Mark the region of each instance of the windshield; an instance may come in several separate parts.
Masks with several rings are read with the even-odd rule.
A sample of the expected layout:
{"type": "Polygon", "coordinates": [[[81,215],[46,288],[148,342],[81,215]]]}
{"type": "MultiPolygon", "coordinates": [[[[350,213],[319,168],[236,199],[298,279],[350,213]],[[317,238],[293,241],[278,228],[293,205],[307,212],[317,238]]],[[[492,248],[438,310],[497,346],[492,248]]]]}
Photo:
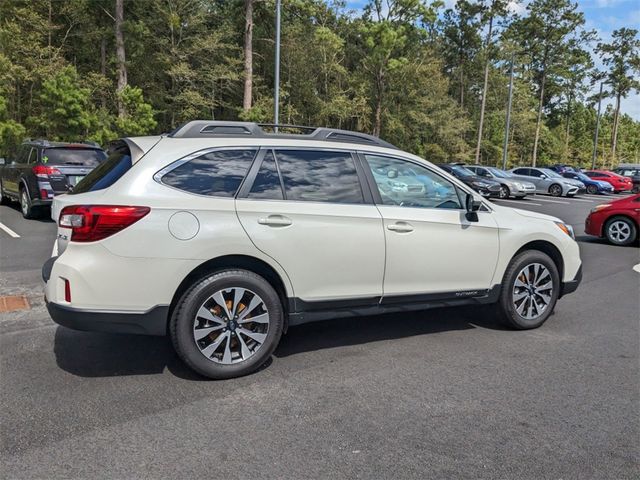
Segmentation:
{"type": "Polygon", "coordinates": [[[452,171],[457,175],[460,176],[475,176],[475,174],[471,171],[464,167],[458,166],[451,166],[452,171]]]}
{"type": "Polygon", "coordinates": [[[575,173],[575,178],[580,179],[578,180],[584,180],[588,181],[592,180],[589,177],[582,173],[575,173]]]}
{"type": "Polygon", "coordinates": [[[48,148],[43,151],[42,158],[42,163],[56,165],[76,165],[94,167],[98,165],[108,157],[103,150],[91,148],[80,148],[72,147],[70,148],[48,148]]]}
{"type": "Polygon", "coordinates": [[[120,142],[110,150],[108,159],[95,168],[78,183],[70,193],[75,194],[105,189],[114,183],[127,172],[132,165],[130,150],[124,142],[120,142]]]}
{"type": "Polygon", "coordinates": [[[512,175],[507,172],[501,170],[497,168],[491,167],[487,167],[488,170],[494,175],[499,178],[512,178],[512,175]]]}

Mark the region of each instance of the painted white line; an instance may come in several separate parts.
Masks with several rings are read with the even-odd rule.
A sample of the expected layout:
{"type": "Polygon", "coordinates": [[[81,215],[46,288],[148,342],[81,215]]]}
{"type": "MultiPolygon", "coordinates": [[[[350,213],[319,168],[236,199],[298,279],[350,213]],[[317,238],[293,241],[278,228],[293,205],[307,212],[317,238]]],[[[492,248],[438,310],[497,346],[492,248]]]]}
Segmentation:
{"type": "Polygon", "coordinates": [[[583,198],[578,198],[572,197],[574,198],[567,198],[567,200],[576,201],[576,202],[591,203],[597,203],[592,200],[582,199],[583,198]]]}
{"type": "Polygon", "coordinates": [[[19,235],[7,226],[0,222],[0,229],[4,230],[7,234],[14,238],[20,238],[20,235],[19,235]]]}
{"type": "Polygon", "coordinates": [[[599,200],[606,200],[611,197],[605,194],[599,194],[601,195],[595,194],[583,194],[580,196],[582,196],[599,200]]]}
{"type": "Polygon", "coordinates": [[[640,264],[638,264],[632,267],[634,271],[639,272],[640,274],[640,264]]]}
{"type": "Polygon", "coordinates": [[[502,199],[493,199],[494,201],[507,202],[511,202],[516,203],[523,206],[529,205],[542,206],[542,204],[535,203],[528,200],[522,200],[502,199]]]}
{"type": "Polygon", "coordinates": [[[570,204],[570,202],[564,201],[552,200],[544,198],[541,198],[537,196],[535,198],[536,201],[548,202],[551,203],[566,204],[570,204]]]}

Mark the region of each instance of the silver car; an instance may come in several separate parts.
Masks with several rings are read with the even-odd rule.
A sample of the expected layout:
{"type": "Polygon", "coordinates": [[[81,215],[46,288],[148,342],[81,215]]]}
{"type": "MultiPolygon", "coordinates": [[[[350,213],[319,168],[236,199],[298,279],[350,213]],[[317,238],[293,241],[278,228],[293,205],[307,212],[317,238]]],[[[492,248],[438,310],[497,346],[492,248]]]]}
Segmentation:
{"type": "Polygon", "coordinates": [[[544,168],[518,167],[509,171],[515,178],[533,183],[536,187],[536,193],[542,193],[549,194],[553,196],[564,196],[571,197],[577,194],[581,189],[585,189],[585,185],[580,182],[571,179],[567,179],[552,170],[544,168]]]}
{"type": "Polygon", "coordinates": [[[512,196],[519,199],[523,198],[528,194],[532,194],[536,192],[536,186],[532,183],[528,181],[524,181],[516,178],[511,174],[495,167],[491,167],[474,165],[464,167],[472,171],[481,177],[491,179],[500,183],[501,187],[499,197],[504,199],[512,196]]]}

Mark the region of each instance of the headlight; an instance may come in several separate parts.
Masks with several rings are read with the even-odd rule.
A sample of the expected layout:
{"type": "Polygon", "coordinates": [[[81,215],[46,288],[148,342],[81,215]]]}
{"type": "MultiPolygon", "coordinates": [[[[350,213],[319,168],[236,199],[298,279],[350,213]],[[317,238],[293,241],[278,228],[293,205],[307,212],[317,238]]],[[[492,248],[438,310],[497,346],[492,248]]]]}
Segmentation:
{"type": "Polygon", "coordinates": [[[487,188],[489,185],[487,183],[480,181],[476,181],[472,182],[472,185],[479,188],[487,188]]]}
{"type": "Polygon", "coordinates": [[[559,228],[573,239],[575,240],[575,236],[574,231],[571,225],[566,224],[562,222],[554,222],[559,228]]]}
{"type": "Polygon", "coordinates": [[[609,207],[612,205],[610,204],[600,204],[592,209],[590,213],[594,213],[609,207]]]}

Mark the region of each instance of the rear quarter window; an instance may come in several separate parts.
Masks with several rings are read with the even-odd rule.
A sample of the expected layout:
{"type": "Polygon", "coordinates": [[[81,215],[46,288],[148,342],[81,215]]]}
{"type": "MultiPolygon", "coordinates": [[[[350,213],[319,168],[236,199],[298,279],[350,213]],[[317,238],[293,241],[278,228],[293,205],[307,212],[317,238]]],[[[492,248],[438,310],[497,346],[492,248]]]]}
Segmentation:
{"type": "Polygon", "coordinates": [[[217,150],[203,154],[180,164],[160,177],[160,181],[165,185],[194,194],[221,197],[234,197],[249,169],[257,152],[257,149],[234,149],[232,150],[217,150]]]}

